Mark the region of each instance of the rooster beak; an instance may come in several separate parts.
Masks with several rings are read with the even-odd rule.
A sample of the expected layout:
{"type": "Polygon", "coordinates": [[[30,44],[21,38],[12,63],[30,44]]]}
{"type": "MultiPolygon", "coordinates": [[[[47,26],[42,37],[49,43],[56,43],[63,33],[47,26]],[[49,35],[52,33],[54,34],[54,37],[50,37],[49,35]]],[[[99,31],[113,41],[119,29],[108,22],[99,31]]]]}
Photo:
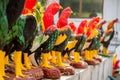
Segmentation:
{"type": "Polygon", "coordinates": [[[99,19],[102,20],[102,18],[99,19]]]}
{"type": "Polygon", "coordinates": [[[63,9],[62,5],[61,7],[60,5],[59,9],[63,9]]]}
{"type": "Polygon", "coordinates": [[[71,11],[71,15],[73,13],[72,9],[71,11]]]}
{"type": "Polygon", "coordinates": [[[117,17],[115,20],[115,22],[118,22],[119,21],[117,17]]]}

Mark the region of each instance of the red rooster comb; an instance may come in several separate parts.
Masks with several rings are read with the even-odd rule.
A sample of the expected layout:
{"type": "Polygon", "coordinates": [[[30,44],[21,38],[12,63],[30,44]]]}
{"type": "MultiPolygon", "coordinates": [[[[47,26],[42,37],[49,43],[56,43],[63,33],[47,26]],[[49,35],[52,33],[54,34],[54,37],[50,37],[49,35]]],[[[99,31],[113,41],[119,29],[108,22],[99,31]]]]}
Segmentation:
{"type": "Polygon", "coordinates": [[[33,9],[36,4],[37,0],[26,0],[24,8],[22,14],[24,15],[29,13],[33,13],[34,11],[34,9],[33,9]]]}
{"type": "Polygon", "coordinates": [[[100,22],[97,28],[100,29],[101,29],[103,25],[108,21],[104,20],[101,22],[100,22]]]}
{"type": "Polygon", "coordinates": [[[74,22],[70,22],[69,24],[73,32],[75,33],[76,29],[77,29],[75,23],[74,22]]]}
{"type": "Polygon", "coordinates": [[[97,22],[93,22],[89,27],[90,29],[94,29],[97,28],[98,24],[97,22]]]}
{"type": "Polygon", "coordinates": [[[98,22],[102,19],[99,17],[93,17],[95,18],[91,18],[93,19],[89,21],[88,28],[94,28],[96,27],[92,25],[94,25],[98,23],[100,23],[98,22]]]}
{"type": "Polygon", "coordinates": [[[118,22],[118,18],[117,18],[113,20],[114,24],[116,22],[118,22]]]}
{"type": "Polygon", "coordinates": [[[106,23],[108,21],[105,20],[101,22],[102,25],[106,23]]]}
{"type": "Polygon", "coordinates": [[[96,17],[92,20],[98,22],[102,19],[100,17],[96,17]]]}
{"type": "Polygon", "coordinates": [[[60,28],[64,27],[64,26],[68,25],[68,19],[70,16],[72,12],[71,8],[69,7],[68,7],[64,9],[60,15],[60,17],[57,22],[57,27],[60,28]]]}
{"type": "Polygon", "coordinates": [[[87,26],[88,21],[87,20],[83,20],[80,24],[77,31],[77,34],[83,34],[86,26],[87,26]]]}
{"type": "Polygon", "coordinates": [[[50,26],[53,25],[54,21],[54,15],[59,11],[61,7],[57,2],[54,2],[49,5],[44,13],[43,18],[43,24],[45,29],[46,29],[50,26]]]}
{"type": "Polygon", "coordinates": [[[62,6],[60,6],[57,2],[54,2],[52,3],[47,7],[46,12],[51,12],[54,16],[61,8],[62,10],[62,6]]]}
{"type": "Polygon", "coordinates": [[[70,18],[68,17],[72,14],[70,13],[73,13],[70,7],[66,7],[62,12],[60,16],[61,17],[65,16],[64,17],[66,18],[70,18]]]}

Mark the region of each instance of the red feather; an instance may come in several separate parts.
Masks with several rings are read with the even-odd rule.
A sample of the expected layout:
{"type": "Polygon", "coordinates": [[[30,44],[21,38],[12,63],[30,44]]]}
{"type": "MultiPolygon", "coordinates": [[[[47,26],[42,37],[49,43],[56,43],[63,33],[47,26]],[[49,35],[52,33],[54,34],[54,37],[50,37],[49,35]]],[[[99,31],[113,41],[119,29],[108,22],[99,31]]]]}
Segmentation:
{"type": "Polygon", "coordinates": [[[50,4],[47,8],[45,12],[44,11],[43,22],[46,30],[49,26],[53,25],[54,21],[54,16],[60,9],[60,5],[56,2],[54,2],[50,4]]]}
{"type": "Polygon", "coordinates": [[[76,29],[77,29],[75,24],[76,23],[73,22],[69,23],[69,24],[73,32],[75,33],[76,29]]]}
{"type": "Polygon", "coordinates": [[[87,25],[88,20],[87,22],[87,20],[83,20],[80,24],[77,31],[77,34],[83,34],[84,32],[84,27],[88,26],[87,25]]]}
{"type": "Polygon", "coordinates": [[[47,8],[45,12],[49,12],[53,14],[54,16],[62,7],[56,2],[54,2],[50,4],[47,8]]]}
{"type": "Polygon", "coordinates": [[[101,19],[100,17],[95,17],[91,19],[88,25],[88,28],[91,28],[94,22],[98,23],[101,19]]]}
{"type": "Polygon", "coordinates": [[[54,20],[54,15],[53,15],[50,13],[44,12],[43,20],[45,29],[46,29],[50,26],[53,25],[53,20],[54,22],[53,18],[54,20]]]}
{"type": "Polygon", "coordinates": [[[36,4],[37,0],[26,0],[23,12],[21,13],[24,14],[33,13],[34,11],[34,9],[33,9],[36,4]]]}
{"type": "Polygon", "coordinates": [[[86,35],[88,38],[91,34],[91,30],[88,29],[86,33],[86,35]]]}
{"type": "Polygon", "coordinates": [[[60,17],[57,23],[57,27],[60,28],[64,27],[64,26],[68,25],[68,19],[70,16],[72,12],[71,8],[69,7],[68,7],[64,9],[60,15],[60,17]]]}
{"type": "Polygon", "coordinates": [[[120,60],[117,60],[115,64],[113,65],[113,69],[118,69],[119,67],[119,65],[118,65],[120,61],[120,60]]]}

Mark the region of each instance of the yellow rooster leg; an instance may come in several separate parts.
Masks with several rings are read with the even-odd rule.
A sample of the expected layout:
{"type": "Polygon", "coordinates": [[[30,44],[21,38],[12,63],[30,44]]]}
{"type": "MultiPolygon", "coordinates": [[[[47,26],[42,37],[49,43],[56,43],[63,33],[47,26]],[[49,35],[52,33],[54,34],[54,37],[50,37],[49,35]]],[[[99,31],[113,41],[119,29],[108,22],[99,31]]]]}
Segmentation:
{"type": "Polygon", "coordinates": [[[74,61],[76,62],[80,62],[80,56],[78,52],[74,52],[74,61]]]}
{"type": "MultiPolygon", "coordinates": [[[[16,54],[16,51],[14,52],[13,59],[14,60],[14,63],[16,61],[17,57],[16,56],[18,56],[18,54],[16,54]]],[[[21,68],[22,70],[27,70],[23,65],[22,62],[19,63],[19,66],[21,65],[21,68]]],[[[22,56],[22,52],[20,57],[22,56]]],[[[21,60],[20,61],[21,61],[21,60]]]]}
{"type": "Polygon", "coordinates": [[[87,50],[87,60],[88,60],[92,59],[90,57],[90,51],[87,50]]]}
{"type": "Polygon", "coordinates": [[[4,79],[1,75],[0,73],[0,80],[4,80],[4,79]]]}
{"type": "Polygon", "coordinates": [[[23,75],[22,70],[22,65],[21,60],[22,52],[20,51],[16,51],[14,52],[14,56],[15,68],[15,72],[16,76],[25,77],[25,75],[23,75]]]}
{"type": "Polygon", "coordinates": [[[70,62],[68,55],[69,54],[65,54],[63,58],[63,62],[67,63],[71,63],[70,62]]]}
{"type": "Polygon", "coordinates": [[[56,59],[56,65],[60,67],[66,67],[66,65],[64,63],[63,65],[61,53],[62,52],[56,51],[56,55],[57,59],[56,57],[57,61],[56,59]]]}
{"type": "Polygon", "coordinates": [[[91,60],[91,51],[88,51],[88,56],[89,56],[88,60],[91,60]]]}
{"type": "Polygon", "coordinates": [[[97,54],[96,50],[93,50],[93,58],[97,56],[97,54]]]}
{"type": "Polygon", "coordinates": [[[55,64],[56,64],[56,58],[55,51],[52,51],[52,58],[51,62],[55,64]]]}
{"type": "Polygon", "coordinates": [[[98,54],[98,50],[94,50],[94,55],[95,53],[94,57],[96,57],[98,54]]]}
{"type": "Polygon", "coordinates": [[[7,55],[4,60],[5,61],[5,65],[12,66],[14,65],[12,64],[10,64],[9,61],[9,56],[7,55]]]}
{"type": "Polygon", "coordinates": [[[27,69],[31,69],[31,65],[30,60],[28,56],[28,53],[24,53],[24,64],[27,69]]]}
{"type": "Polygon", "coordinates": [[[5,72],[5,61],[4,63],[5,52],[1,50],[0,51],[0,60],[1,58],[0,63],[0,80],[4,80],[3,76],[8,78],[10,77],[6,75],[5,72]]]}
{"type": "Polygon", "coordinates": [[[87,50],[85,50],[85,60],[89,60],[89,51],[87,50]]]}
{"type": "Polygon", "coordinates": [[[94,55],[94,51],[92,50],[91,49],[90,54],[91,60],[93,60],[94,55]]]}
{"type": "Polygon", "coordinates": [[[49,68],[53,68],[54,67],[48,64],[49,53],[42,53],[42,61],[40,65],[43,67],[49,68]]]}
{"type": "Polygon", "coordinates": [[[93,60],[93,56],[94,56],[93,50],[90,50],[89,52],[90,60],[93,60]]]}
{"type": "Polygon", "coordinates": [[[108,55],[109,53],[107,49],[108,48],[103,47],[103,54],[104,54],[108,55]]]}

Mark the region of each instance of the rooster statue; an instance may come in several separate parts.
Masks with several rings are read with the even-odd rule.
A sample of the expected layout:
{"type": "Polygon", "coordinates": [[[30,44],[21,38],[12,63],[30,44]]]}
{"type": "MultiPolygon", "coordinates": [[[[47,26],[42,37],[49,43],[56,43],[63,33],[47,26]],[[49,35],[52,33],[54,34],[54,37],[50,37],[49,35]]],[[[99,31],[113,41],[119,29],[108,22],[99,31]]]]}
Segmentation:
{"type": "Polygon", "coordinates": [[[115,19],[110,22],[109,23],[107,27],[107,29],[104,33],[101,39],[101,41],[103,45],[103,54],[104,54],[108,55],[109,53],[107,49],[110,43],[110,42],[114,35],[114,25],[117,21],[118,23],[118,18],[115,19]]]}
{"type": "Polygon", "coordinates": [[[52,79],[56,78],[60,78],[60,71],[56,68],[49,64],[48,59],[49,61],[50,53],[54,47],[55,44],[58,36],[59,34],[59,32],[56,26],[52,24],[55,22],[53,22],[54,20],[54,16],[62,7],[56,2],[54,2],[50,4],[46,9],[43,16],[43,25],[41,26],[44,26],[44,31],[43,35],[47,38],[44,42],[45,43],[43,43],[34,51],[32,51],[36,53],[34,54],[39,58],[35,58],[37,59],[40,58],[40,54],[42,57],[42,61],[41,59],[40,65],[43,69],[43,71],[45,74],[44,77],[47,78],[54,78],[52,79]],[[46,74],[47,71],[48,74],[46,74]]]}
{"type": "Polygon", "coordinates": [[[75,44],[73,51],[74,50],[72,53],[74,54],[74,60],[69,64],[72,66],[76,68],[87,68],[88,64],[87,66],[87,63],[81,60],[81,55],[80,57],[81,54],[80,53],[82,52],[84,44],[85,44],[86,40],[86,33],[85,35],[86,31],[87,23],[88,21],[87,20],[83,20],[80,24],[76,32],[76,35],[74,40],[75,42],[76,40],[76,44],[74,41],[75,44]]]}
{"type": "Polygon", "coordinates": [[[69,25],[72,31],[72,33],[68,42],[65,48],[62,53],[63,58],[64,62],[70,63],[71,57],[70,58],[70,53],[74,48],[77,41],[74,40],[75,33],[77,29],[76,26],[77,25],[73,22],[70,22],[69,25]]]}
{"type": "MultiPolygon", "coordinates": [[[[61,71],[61,73],[65,74],[64,73],[65,70],[63,69],[66,69],[66,65],[62,62],[62,53],[66,46],[71,35],[71,30],[69,25],[68,24],[68,19],[70,15],[72,12],[71,8],[70,7],[66,7],[62,12],[60,15],[60,16],[57,22],[57,27],[59,28],[59,32],[60,32],[54,47],[52,52],[55,52],[51,54],[56,54],[56,64],[55,62],[56,67],[61,71]]],[[[69,69],[67,73],[67,70],[65,73],[71,74],[75,74],[74,73],[72,69],[69,69]],[[69,71],[72,71],[72,73],[69,73],[69,71]]]]}
{"type": "Polygon", "coordinates": [[[27,52],[29,51],[25,51],[29,46],[30,45],[31,45],[34,38],[37,31],[36,27],[37,23],[36,25],[36,20],[34,16],[32,15],[30,15],[25,17],[23,16],[19,17],[16,22],[12,27],[10,31],[9,29],[9,41],[11,38],[11,42],[9,43],[12,43],[12,51],[14,51],[14,55],[13,58],[15,65],[15,72],[16,76],[24,77],[23,72],[22,74],[22,70],[24,70],[31,69],[29,63],[29,59],[27,55],[29,54],[23,52],[27,52]],[[22,53],[24,53],[25,61],[24,59],[25,65],[25,66],[27,69],[24,68],[22,62],[21,63],[22,57],[22,53]]]}
{"type": "MultiPolygon", "coordinates": [[[[93,19],[89,22],[88,27],[88,29],[86,33],[87,37],[87,41],[86,44],[87,42],[87,47],[85,49],[85,60],[88,64],[93,65],[99,64],[100,62],[94,59],[94,57],[96,54],[97,53],[94,54],[94,49],[96,45],[97,41],[97,39],[98,31],[96,29],[97,25],[100,20],[100,17],[94,17],[96,18],[91,18],[93,19]]],[[[86,46],[86,45],[85,44],[85,46],[86,46]]]]}
{"type": "Polygon", "coordinates": [[[98,30],[96,26],[96,32],[95,33],[97,34],[95,38],[97,39],[95,40],[95,42],[96,40],[95,45],[92,51],[93,57],[95,59],[101,62],[102,61],[102,57],[98,55],[101,44],[101,32],[99,31],[98,30]]]}
{"type": "MultiPolygon", "coordinates": [[[[10,51],[14,51],[14,55],[13,58],[15,65],[15,75],[13,74],[7,73],[8,75],[11,74],[9,75],[13,77],[8,78],[11,79],[15,78],[17,80],[17,79],[22,78],[20,79],[25,79],[21,77],[25,77],[25,78],[26,79],[30,76],[26,77],[25,76],[26,75],[24,75],[22,70],[32,69],[31,68],[31,67],[29,63],[28,53],[27,55],[28,51],[29,53],[30,46],[32,46],[32,43],[37,31],[37,25],[35,17],[32,15],[24,16],[20,16],[24,7],[25,1],[25,0],[16,1],[10,0],[9,1],[7,9],[7,12],[6,10],[8,17],[8,23],[10,22],[8,34],[7,44],[5,45],[4,50],[6,52],[6,56],[12,52],[10,51]],[[21,61],[22,53],[24,53],[24,56],[25,67],[23,67],[23,65],[21,61]],[[18,75],[20,77],[18,78],[18,75]],[[13,21],[11,21],[12,19],[13,21]],[[14,23],[12,22],[14,21],[14,23]],[[23,52],[27,52],[25,53],[23,52]]],[[[35,79],[35,76],[33,76],[34,77],[35,79]]],[[[9,71],[8,69],[7,71],[9,71]]],[[[31,74],[33,75],[33,73],[31,74]]],[[[11,72],[11,69],[10,70],[11,72]]]]}
{"type": "Polygon", "coordinates": [[[16,1],[10,0],[3,1],[5,0],[0,0],[0,13],[2,13],[0,16],[0,37],[1,35],[0,40],[0,45],[1,59],[1,64],[0,69],[1,67],[0,74],[0,80],[4,80],[3,77],[4,76],[6,76],[5,73],[4,69],[5,71],[5,67],[4,63],[5,65],[4,58],[6,53],[5,52],[7,51],[4,50],[6,45],[8,45],[10,42],[8,38],[9,38],[8,31],[9,33],[9,28],[10,30],[13,24],[14,24],[21,13],[23,9],[25,1],[26,0],[20,0],[16,1]]]}

